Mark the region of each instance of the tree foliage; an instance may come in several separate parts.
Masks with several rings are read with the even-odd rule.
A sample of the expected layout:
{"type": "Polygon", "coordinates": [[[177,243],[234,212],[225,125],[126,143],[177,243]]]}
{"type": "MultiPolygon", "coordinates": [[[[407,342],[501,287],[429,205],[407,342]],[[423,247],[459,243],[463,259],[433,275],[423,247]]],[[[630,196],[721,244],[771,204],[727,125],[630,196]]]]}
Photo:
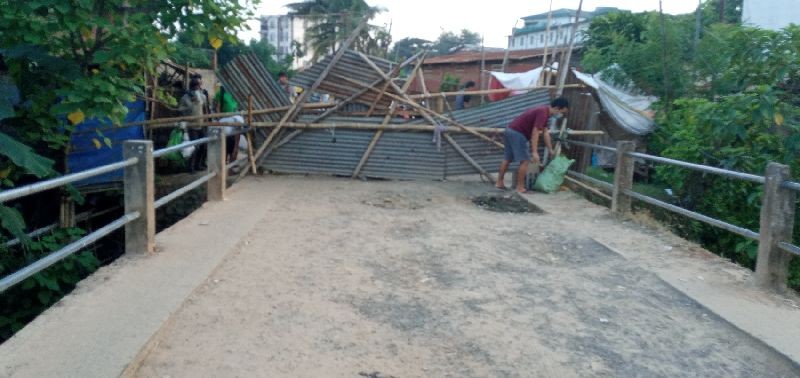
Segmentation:
{"type": "MultiPolygon", "coordinates": [[[[0,187],[16,186],[36,178],[48,177],[60,170],[73,127],[90,117],[107,117],[116,122],[121,121],[127,110],[125,103],[143,94],[144,73],[155,73],[156,67],[174,51],[174,36],[182,30],[195,45],[210,38],[233,41],[235,32],[243,28],[250,6],[259,0],[198,1],[188,0],[0,0],[0,88],[15,88],[12,96],[6,89],[0,97],[0,187]]],[[[0,295],[0,339],[4,338],[71,289],[75,282],[97,267],[98,261],[91,252],[80,252],[45,270],[0,295]]],[[[7,235],[23,236],[25,223],[19,209],[0,205],[0,251],[0,276],[4,276],[58,249],[82,235],[82,230],[59,229],[10,251],[6,250],[7,235]]]]}
{"type": "MultiPolygon", "coordinates": [[[[719,23],[718,1],[706,2],[701,10],[701,39],[694,47],[695,15],[667,16],[664,34],[660,28],[660,19],[656,13],[624,14],[620,13],[595,19],[589,29],[587,48],[583,63],[588,70],[597,71],[612,67],[618,83],[631,83],[646,92],[661,96],[661,101],[657,104],[656,131],[650,136],[648,150],[653,154],[721,168],[763,175],[769,161],[789,165],[795,176],[800,172],[800,27],[792,26],[780,31],[762,30],[739,25],[741,2],[727,0],[724,15],[726,23],[719,23]],[[665,64],[668,69],[668,81],[663,77],[665,64]],[[666,45],[668,53],[665,57],[661,52],[666,45]]],[[[673,190],[675,202],[684,207],[753,230],[758,230],[762,186],[670,166],[658,166],[654,179],[673,190]]],[[[698,222],[682,222],[678,227],[684,234],[704,243],[708,248],[747,266],[754,267],[757,249],[754,242],[698,222]]],[[[800,263],[796,262],[791,271],[790,285],[800,289],[800,263]]],[[[794,235],[795,245],[800,241],[800,205],[794,235]]]]}
{"type": "Polygon", "coordinates": [[[454,52],[458,49],[468,45],[476,45],[481,43],[481,37],[478,33],[463,29],[459,34],[449,31],[441,33],[431,48],[431,54],[432,56],[448,54],[454,52]]]}
{"type": "MultiPolygon", "coordinates": [[[[287,4],[291,15],[302,17],[310,23],[306,31],[306,36],[309,42],[313,61],[318,61],[335,51],[352,33],[364,18],[371,20],[379,13],[383,11],[383,8],[369,6],[364,0],[308,0],[301,2],[287,4]]],[[[391,36],[385,28],[369,24],[357,37],[351,48],[371,55],[385,57],[391,42],[391,36]]]]}

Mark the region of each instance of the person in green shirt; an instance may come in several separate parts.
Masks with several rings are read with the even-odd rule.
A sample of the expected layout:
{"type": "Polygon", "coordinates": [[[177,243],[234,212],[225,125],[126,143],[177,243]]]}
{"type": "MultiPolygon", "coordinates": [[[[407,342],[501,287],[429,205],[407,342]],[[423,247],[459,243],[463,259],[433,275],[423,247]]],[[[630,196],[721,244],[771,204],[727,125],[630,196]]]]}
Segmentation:
{"type": "MultiPolygon", "coordinates": [[[[231,94],[223,88],[220,84],[214,98],[214,102],[216,111],[224,113],[235,112],[238,110],[238,104],[231,94]]],[[[226,160],[229,162],[236,160],[238,155],[240,134],[226,137],[226,160]]],[[[233,129],[232,127],[227,129],[233,129]]]]}
{"type": "Polygon", "coordinates": [[[238,108],[238,104],[231,94],[229,92],[225,91],[224,87],[220,85],[218,90],[214,98],[214,103],[216,107],[217,112],[222,112],[226,113],[231,112],[236,112],[238,108]]]}

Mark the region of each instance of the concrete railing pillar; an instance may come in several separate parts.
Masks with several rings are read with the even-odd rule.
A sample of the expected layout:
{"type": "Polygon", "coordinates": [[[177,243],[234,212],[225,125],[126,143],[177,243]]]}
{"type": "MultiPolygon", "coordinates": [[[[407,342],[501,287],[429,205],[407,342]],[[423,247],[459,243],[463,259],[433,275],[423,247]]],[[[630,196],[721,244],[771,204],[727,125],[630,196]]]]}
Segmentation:
{"type": "Polygon", "coordinates": [[[209,173],[216,172],[218,173],[210,179],[207,184],[207,201],[223,201],[225,192],[227,177],[226,160],[226,139],[222,127],[213,127],[209,129],[209,136],[217,138],[209,142],[207,146],[207,168],[209,173]]]}
{"type": "Polygon", "coordinates": [[[778,242],[791,242],[794,227],[796,194],[793,190],[782,188],[780,184],[791,179],[789,166],[771,162],[767,167],[763,201],[760,218],[760,234],[755,279],[757,285],[763,288],[780,292],[786,292],[787,286],[788,270],[792,255],[778,248],[778,242]]]}
{"type": "Polygon", "coordinates": [[[631,197],[625,194],[625,190],[629,190],[632,188],[634,171],[634,159],[626,154],[635,151],[635,143],[631,141],[618,141],[617,146],[616,165],[614,179],[614,185],[612,195],[612,212],[621,215],[629,214],[631,210],[631,197]]]}
{"type": "Polygon", "coordinates": [[[125,168],[123,185],[125,213],[139,212],[139,218],[125,225],[125,253],[154,253],[155,245],[154,169],[153,156],[153,146],[152,141],[137,140],[135,141],[125,141],[123,145],[123,158],[127,160],[134,157],[139,159],[137,164],[125,168]]]}

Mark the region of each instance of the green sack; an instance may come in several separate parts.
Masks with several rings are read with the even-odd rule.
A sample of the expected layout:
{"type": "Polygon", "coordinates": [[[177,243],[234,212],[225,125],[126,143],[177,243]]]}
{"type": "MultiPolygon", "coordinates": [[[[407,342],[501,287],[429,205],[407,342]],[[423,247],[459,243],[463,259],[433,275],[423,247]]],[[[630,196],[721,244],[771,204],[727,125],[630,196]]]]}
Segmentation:
{"type": "Polygon", "coordinates": [[[563,156],[558,156],[552,160],[538,176],[534,185],[534,189],[546,193],[552,193],[558,190],[563,182],[565,174],[574,161],[563,156]]]}
{"type": "MultiPolygon", "coordinates": [[[[174,128],[171,133],[168,140],[167,147],[171,147],[183,143],[183,130],[179,128],[174,128]]],[[[178,163],[183,163],[184,159],[179,150],[168,154],[163,157],[166,159],[178,163]]]]}

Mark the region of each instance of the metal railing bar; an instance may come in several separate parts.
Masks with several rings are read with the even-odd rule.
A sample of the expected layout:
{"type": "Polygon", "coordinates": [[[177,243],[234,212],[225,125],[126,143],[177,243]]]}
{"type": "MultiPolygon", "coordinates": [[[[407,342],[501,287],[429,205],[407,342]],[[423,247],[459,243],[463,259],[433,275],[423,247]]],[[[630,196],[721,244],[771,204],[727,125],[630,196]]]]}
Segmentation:
{"type": "Polygon", "coordinates": [[[211,136],[209,137],[205,137],[190,141],[186,142],[173,146],[157,150],[153,152],[153,158],[159,158],[173,152],[179,151],[185,148],[202,144],[208,143],[212,141],[217,139],[217,136],[211,136]]]}
{"type": "Polygon", "coordinates": [[[217,174],[217,172],[212,172],[205,175],[181,188],[171,193],[160,198],[154,202],[155,209],[157,209],[177,198],[196,188],[205,183],[217,174]]]}
{"type": "Polygon", "coordinates": [[[798,246],[793,245],[789,243],[783,242],[779,242],[778,245],[779,248],[789,253],[791,253],[800,256],[800,247],[798,246]]]}
{"type": "Polygon", "coordinates": [[[800,192],[800,182],[798,182],[786,181],[782,183],[781,187],[784,188],[800,192]]]}
{"type": "Polygon", "coordinates": [[[567,140],[567,144],[571,144],[579,146],[584,147],[615,152],[616,152],[616,148],[600,145],[583,142],[576,141],[572,140],[567,140]]]}
{"type": "Polygon", "coordinates": [[[678,160],[639,153],[634,152],[626,154],[629,156],[646,160],[673,165],[704,172],[711,173],[747,181],[763,184],[765,180],[764,176],[760,176],[741,172],[712,167],[704,165],[686,162],[678,160]]]}
{"type": "Polygon", "coordinates": [[[139,158],[131,158],[123,161],[86,170],[81,172],[66,175],[56,178],[39,182],[14,189],[7,190],[0,192],[0,203],[6,202],[12,200],[27,196],[82,180],[118,170],[136,164],[139,158]]]}
{"type": "Polygon", "coordinates": [[[641,201],[655,206],[660,207],[685,216],[731,232],[750,239],[759,240],[759,234],[753,231],[719,220],[682,208],[630,190],[625,190],[624,194],[641,201]]]}
{"type": "Polygon", "coordinates": [[[568,170],[567,173],[572,176],[579,179],[586,181],[604,189],[613,190],[613,184],[606,182],[572,170],[568,170]]]}
{"type": "MultiPolygon", "coordinates": [[[[30,238],[33,238],[42,235],[55,229],[59,226],[58,222],[50,225],[40,228],[29,233],[26,235],[30,238]]],[[[7,242],[6,243],[6,247],[12,247],[17,245],[21,243],[21,241],[18,237],[7,242]]]]}
{"type": "Polygon", "coordinates": [[[0,280],[0,293],[4,292],[5,290],[47,268],[72,254],[77,252],[107,235],[123,227],[130,222],[135,220],[140,217],[140,212],[133,212],[122,217],[95,231],[68,245],[53,253],[42,258],[31,264],[0,280]]]}
{"type": "MultiPolygon", "coordinates": [[[[102,211],[94,213],[88,212],[84,212],[76,215],[75,220],[77,222],[82,222],[117,210],[121,207],[114,207],[109,209],[102,211]]],[[[53,230],[59,226],[58,222],[52,224],[33,231],[27,234],[28,238],[33,238],[41,235],[53,230]]],[[[5,243],[7,247],[12,247],[21,243],[21,241],[18,237],[5,243]]]]}

